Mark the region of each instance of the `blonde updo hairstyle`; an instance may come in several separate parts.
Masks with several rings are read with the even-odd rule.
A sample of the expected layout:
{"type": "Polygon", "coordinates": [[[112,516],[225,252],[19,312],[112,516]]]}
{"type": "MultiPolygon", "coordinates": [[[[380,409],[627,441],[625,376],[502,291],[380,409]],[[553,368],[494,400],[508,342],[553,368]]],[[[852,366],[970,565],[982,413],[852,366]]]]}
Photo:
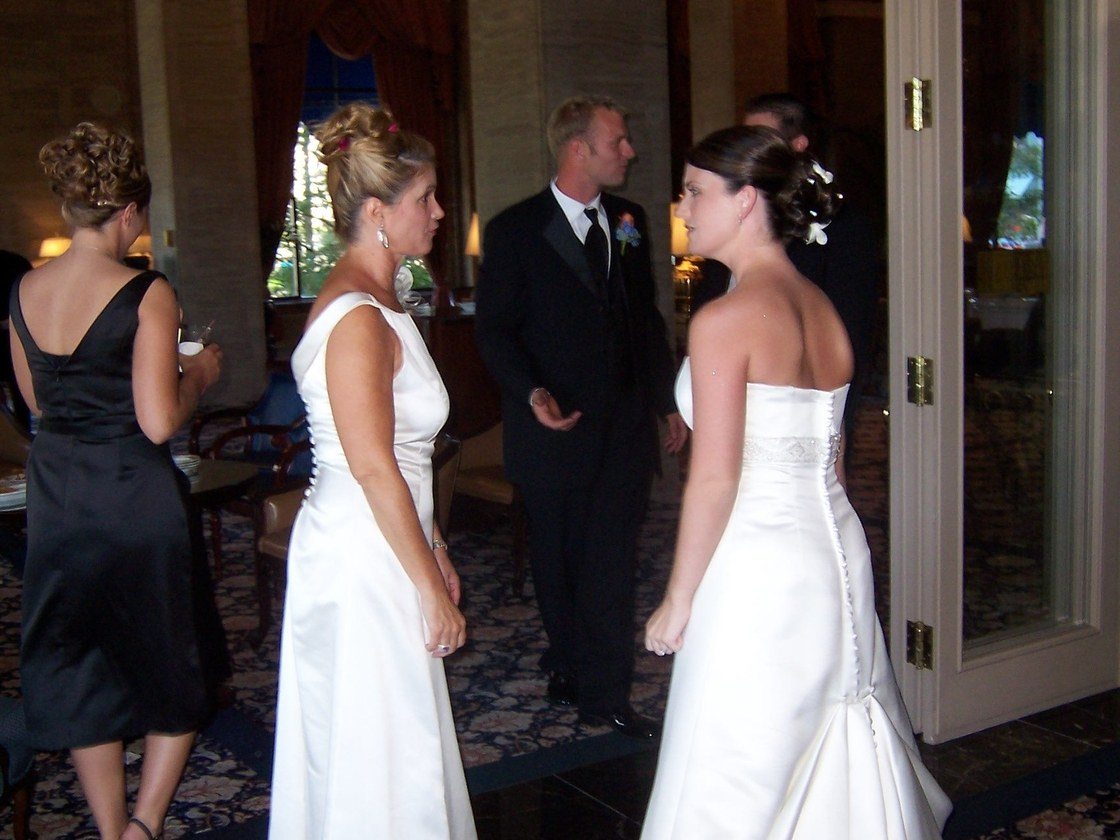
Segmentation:
{"type": "Polygon", "coordinates": [[[395,204],[413,179],[423,168],[435,166],[434,148],[427,140],[411,132],[400,130],[390,112],[362,103],[354,103],[342,107],[317,128],[316,135],[320,143],[319,158],[327,166],[327,186],[332,202],[336,232],[349,242],[355,234],[356,221],[362,205],[371,196],[389,205],[395,204]]]}
{"type": "Polygon", "coordinates": [[[62,200],[61,213],[67,224],[75,228],[100,226],[117,212],[134,202],[141,211],[148,206],[151,196],[151,184],[139,147],[128,135],[94,123],[81,122],[66,136],[48,143],[40,149],[39,160],[54,192],[62,200]]]}
{"type": "Polygon", "coordinates": [[[771,230],[775,237],[783,241],[796,237],[804,238],[813,222],[823,225],[829,222],[838,206],[839,198],[814,168],[814,161],[808,154],[794,150],[778,132],[763,126],[736,126],[717,131],[707,136],[688,152],[686,159],[690,165],[713,173],[724,179],[729,193],[736,193],[746,184],[755,187],[766,199],[765,205],[771,230]]]}

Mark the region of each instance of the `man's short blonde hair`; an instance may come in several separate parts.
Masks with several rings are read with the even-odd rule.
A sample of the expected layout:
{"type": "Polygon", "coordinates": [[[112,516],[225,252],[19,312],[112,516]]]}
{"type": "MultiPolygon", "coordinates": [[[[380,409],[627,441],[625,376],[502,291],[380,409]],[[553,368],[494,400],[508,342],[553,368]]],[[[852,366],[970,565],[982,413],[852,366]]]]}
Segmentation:
{"type": "Polygon", "coordinates": [[[550,151],[554,158],[558,160],[562,149],[574,138],[586,135],[596,110],[601,108],[620,114],[624,120],[628,119],[629,113],[611,97],[600,95],[578,95],[569,98],[556,107],[549,118],[547,126],[547,135],[550,151]]]}

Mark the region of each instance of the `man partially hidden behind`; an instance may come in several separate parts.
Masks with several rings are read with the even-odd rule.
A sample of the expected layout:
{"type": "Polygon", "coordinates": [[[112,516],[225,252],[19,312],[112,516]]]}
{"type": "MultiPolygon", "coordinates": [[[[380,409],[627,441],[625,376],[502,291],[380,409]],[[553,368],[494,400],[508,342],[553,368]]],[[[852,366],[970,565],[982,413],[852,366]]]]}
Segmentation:
{"type": "Polygon", "coordinates": [[[521,493],[529,524],[530,557],[535,591],[550,645],[539,664],[549,675],[548,697],[556,704],[578,704],[581,722],[609,726],[634,738],[653,738],[658,726],[634,713],[629,701],[634,651],[634,576],[636,541],[657,462],[658,414],[669,423],[664,447],[671,453],[683,447],[688,431],[676,411],[672,391],[675,367],[655,297],[645,213],[639,205],[601,191],[623,185],[633,156],[625,110],[607,97],[574,97],[561,104],[548,119],[548,141],[558,166],[554,181],[540,193],[504,210],[487,225],[477,297],[476,338],[483,358],[502,390],[505,472],[521,493]]]}
{"type": "MultiPolygon", "coordinates": [[[[849,204],[842,204],[832,221],[811,240],[791,240],[787,245],[788,256],[800,273],[812,281],[824,291],[837,310],[846,328],[853,348],[855,371],[844,419],[845,430],[850,434],[858,399],[870,367],[871,338],[879,293],[879,274],[875,238],[867,219],[849,204]]],[[[758,96],[746,103],[743,125],[762,125],[778,131],[795,150],[801,152],[809,148],[810,113],[804,103],[787,93],[771,93],[758,96]]],[[[703,279],[693,291],[692,312],[710,300],[723,294],[728,288],[729,274],[725,266],[707,261],[703,268],[703,279]]],[[[822,177],[833,177],[822,167],[822,177]]]]}

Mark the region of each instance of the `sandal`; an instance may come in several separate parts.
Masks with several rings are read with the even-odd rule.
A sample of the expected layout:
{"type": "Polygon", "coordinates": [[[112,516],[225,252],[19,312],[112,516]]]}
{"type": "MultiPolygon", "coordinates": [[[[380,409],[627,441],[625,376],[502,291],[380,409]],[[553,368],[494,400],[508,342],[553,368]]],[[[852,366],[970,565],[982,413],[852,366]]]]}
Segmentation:
{"type": "Polygon", "coordinates": [[[129,824],[135,824],[143,831],[146,836],[147,840],[160,840],[161,835],[154,834],[146,824],[141,820],[135,817],[131,817],[128,821],[129,824]]]}

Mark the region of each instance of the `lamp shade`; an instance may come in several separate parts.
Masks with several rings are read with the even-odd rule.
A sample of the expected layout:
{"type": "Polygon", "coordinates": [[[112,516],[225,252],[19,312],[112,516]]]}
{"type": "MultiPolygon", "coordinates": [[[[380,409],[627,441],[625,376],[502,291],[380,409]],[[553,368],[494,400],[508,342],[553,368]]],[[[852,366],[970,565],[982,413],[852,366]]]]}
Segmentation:
{"type": "Polygon", "coordinates": [[[41,259],[48,259],[56,257],[66,252],[69,247],[71,242],[70,238],[62,236],[45,238],[42,242],[39,251],[38,257],[41,259]]]}
{"type": "Polygon", "coordinates": [[[671,253],[676,256],[688,254],[688,232],[683,221],[675,215],[677,207],[677,203],[671,203],[670,208],[671,246],[671,253]]]}
{"type": "Polygon", "coordinates": [[[145,254],[150,255],[152,252],[152,239],[150,234],[144,233],[139,236],[132,245],[129,250],[129,254],[145,254]]]}
{"type": "Polygon", "coordinates": [[[465,255],[478,258],[481,254],[480,245],[479,218],[477,212],[472,212],[468,233],[464,250],[465,255]]]}

